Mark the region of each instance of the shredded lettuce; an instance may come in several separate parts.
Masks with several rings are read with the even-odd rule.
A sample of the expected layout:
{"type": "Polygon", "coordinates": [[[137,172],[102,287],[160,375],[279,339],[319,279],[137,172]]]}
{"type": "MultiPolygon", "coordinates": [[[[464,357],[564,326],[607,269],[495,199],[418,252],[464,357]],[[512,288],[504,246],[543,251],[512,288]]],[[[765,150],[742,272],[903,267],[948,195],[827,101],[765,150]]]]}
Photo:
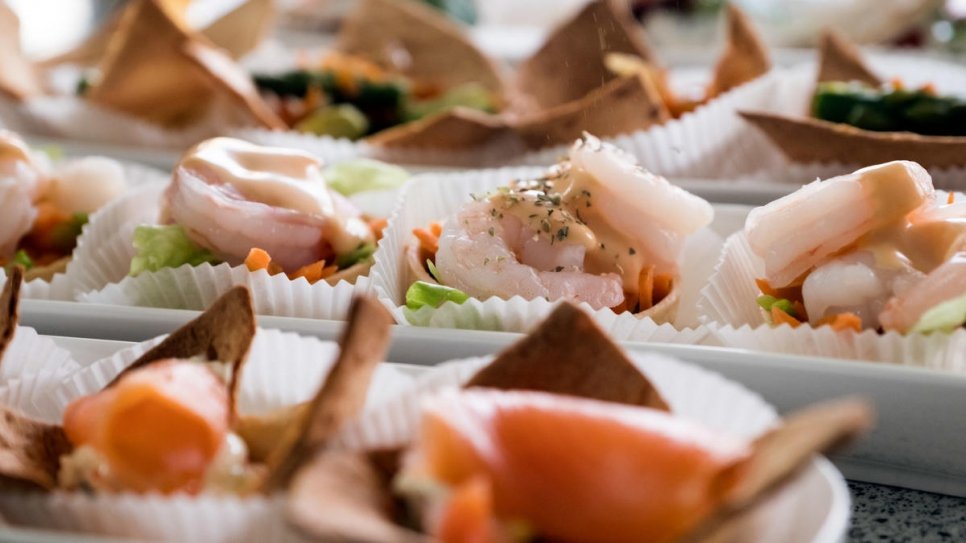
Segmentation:
{"type": "Polygon", "coordinates": [[[371,257],[377,248],[371,244],[362,244],[356,249],[348,253],[343,254],[336,259],[336,264],[339,269],[345,269],[350,267],[371,257]]]}
{"type": "Polygon", "coordinates": [[[767,312],[770,313],[773,307],[776,307],[782,311],[793,317],[798,318],[797,312],[796,312],[792,301],[786,299],[782,299],[769,295],[762,295],[757,298],[756,301],[759,306],[767,312]]]}
{"type": "Polygon", "coordinates": [[[66,221],[56,226],[51,232],[51,239],[54,246],[59,250],[64,252],[68,252],[73,250],[77,243],[77,239],[80,235],[84,226],[88,223],[89,217],[87,213],[75,213],[66,221]]]}
{"type": "Polygon", "coordinates": [[[135,276],[146,271],[156,271],[168,267],[178,267],[185,264],[196,266],[206,262],[215,263],[219,262],[210,251],[195,244],[187,235],[181,226],[175,225],[166,226],[138,226],[134,232],[133,243],[136,253],[131,263],[130,275],[135,276]]]}
{"type": "Polygon", "coordinates": [[[406,296],[406,307],[411,310],[417,310],[425,306],[438,307],[448,301],[452,301],[458,304],[461,304],[469,299],[468,295],[460,290],[445,286],[421,281],[416,281],[407,289],[406,296]]]}
{"type": "Polygon", "coordinates": [[[35,264],[27,252],[21,249],[17,251],[12,260],[10,265],[18,265],[22,266],[25,270],[29,270],[33,268],[35,264]]]}
{"type": "Polygon", "coordinates": [[[369,159],[358,159],[331,166],[324,171],[324,176],[328,185],[334,190],[345,196],[349,196],[357,193],[369,191],[398,189],[410,178],[410,174],[403,168],[378,161],[369,159]]]}
{"type": "Polygon", "coordinates": [[[949,332],[966,324],[966,295],[941,303],[931,308],[924,313],[911,331],[917,333],[927,333],[941,331],[949,332]]]}
{"type": "Polygon", "coordinates": [[[464,107],[486,112],[495,112],[497,108],[492,93],[479,83],[471,82],[459,85],[449,90],[437,98],[410,102],[405,105],[405,116],[407,120],[416,120],[457,107],[464,107]]]}
{"type": "Polygon", "coordinates": [[[434,263],[431,259],[427,259],[426,262],[427,268],[430,274],[438,283],[442,284],[443,282],[437,269],[434,263]]]}

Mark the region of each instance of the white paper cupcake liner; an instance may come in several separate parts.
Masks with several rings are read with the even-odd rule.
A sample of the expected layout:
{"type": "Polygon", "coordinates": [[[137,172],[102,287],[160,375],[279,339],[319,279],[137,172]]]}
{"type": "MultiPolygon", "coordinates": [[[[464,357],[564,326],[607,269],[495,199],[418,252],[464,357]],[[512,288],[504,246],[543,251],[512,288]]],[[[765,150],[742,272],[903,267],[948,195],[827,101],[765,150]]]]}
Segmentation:
{"type": "MultiPolygon", "coordinates": [[[[123,196],[91,214],[88,223],[83,228],[70,262],[63,273],[58,273],[49,281],[38,279],[25,282],[21,288],[21,297],[29,299],[72,300],[77,292],[103,287],[107,282],[99,282],[96,275],[92,277],[87,264],[89,248],[85,249],[85,240],[94,236],[96,230],[104,230],[103,226],[98,228],[97,223],[103,223],[103,216],[112,214],[111,209],[140,191],[146,186],[165,181],[169,175],[156,169],[133,163],[121,162],[122,167],[129,191],[123,196]]],[[[0,267],[0,284],[6,281],[6,274],[0,267]]]]}
{"type": "Polygon", "coordinates": [[[760,351],[890,363],[955,372],[966,372],[966,360],[961,354],[966,351],[966,330],[960,329],[950,333],[916,334],[902,335],[892,331],[880,335],[875,330],[853,331],[834,331],[828,326],[816,328],[806,325],[793,328],[787,324],[771,326],[756,301],[760,294],[754,279],[763,276],[763,262],[751,251],[744,233],[738,233],[727,239],[719,262],[702,293],[698,306],[714,340],[726,347],[760,351]]]}
{"type": "Polygon", "coordinates": [[[53,419],[36,408],[36,402],[50,396],[55,389],[66,376],[78,370],[80,366],[68,351],[61,348],[49,338],[38,334],[33,328],[18,326],[11,342],[0,361],[0,404],[28,415],[48,421],[53,419]]]}
{"type": "MultiPolygon", "coordinates": [[[[80,533],[163,541],[194,542],[227,542],[302,541],[301,537],[285,524],[282,498],[220,496],[216,495],[184,496],[137,495],[128,493],[108,494],[91,494],[59,491],[49,495],[0,492],[0,511],[6,520],[17,524],[80,533]]],[[[275,330],[258,329],[242,378],[238,398],[241,413],[260,414],[310,399],[321,385],[331,368],[338,351],[337,344],[275,330]]],[[[72,373],[53,391],[41,398],[33,397],[39,411],[50,421],[60,420],[64,408],[73,399],[102,390],[121,370],[162,340],[163,336],[130,347],[72,373]]],[[[375,409],[411,387],[413,379],[385,363],[377,369],[367,397],[366,409],[375,409]]],[[[18,390],[9,395],[15,398],[18,390]]]]}
{"type": "MultiPolygon", "coordinates": [[[[629,353],[633,361],[655,385],[678,416],[696,421],[710,428],[746,439],[753,439],[778,422],[776,411],[756,394],[714,373],[655,354],[629,353]]],[[[849,507],[848,494],[844,480],[826,461],[819,459],[770,499],[741,530],[748,541],[839,541],[846,530],[849,507]]],[[[422,405],[426,398],[460,386],[493,358],[484,357],[453,361],[429,369],[409,391],[365,414],[342,433],[335,445],[350,450],[363,450],[404,445],[412,441],[418,431],[422,405]]]]}
{"type": "MultiPolygon", "coordinates": [[[[430,222],[446,220],[475,194],[484,193],[518,178],[543,175],[544,168],[505,168],[446,174],[429,174],[417,176],[405,187],[376,253],[376,262],[371,275],[373,292],[391,309],[398,323],[420,326],[525,332],[545,318],[557,303],[543,299],[527,300],[517,296],[509,300],[492,297],[486,300],[471,299],[460,305],[449,301],[438,308],[425,307],[415,312],[405,309],[405,291],[415,279],[404,261],[405,246],[412,241],[412,229],[426,227],[430,222]]],[[[700,344],[708,332],[701,327],[673,326],[695,324],[695,313],[692,309],[700,288],[711,269],[708,256],[719,253],[721,239],[712,232],[708,231],[689,239],[682,268],[683,276],[679,288],[682,322],[659,323],[648,317],[639,318],[630,313],[617,314],[609,309],[594,310],[585,304],[581,304],[609,334],[620,340],[700,344]]]]}
{"type": "Polygon", "coordinates": [[[224,263],[217,265],[206,264],[163,269],[155,272],[144,272],[134,277],[128,275],[133,254],[133,231],[139,225],[156,224],[159,211],[159,201],[165,186],[151,185],[106,210],[95,225],[92,220],[90,235],[85,238],[83,248],[83,275],[77,280],[76,297],[81,302],[121,305],[203,310],[233,286],[244,285],[251,291],[256,312],[260,314],[323,319],[344,319],[353,296],[368,292],[369,280],[360,276],[353,284],[342,280],[334,286],[322,281],[310,284],[303,278],[292,280],[283,274],[270,275],[264,270],[252,272],[243,265],[234,266],[224,263]]]}

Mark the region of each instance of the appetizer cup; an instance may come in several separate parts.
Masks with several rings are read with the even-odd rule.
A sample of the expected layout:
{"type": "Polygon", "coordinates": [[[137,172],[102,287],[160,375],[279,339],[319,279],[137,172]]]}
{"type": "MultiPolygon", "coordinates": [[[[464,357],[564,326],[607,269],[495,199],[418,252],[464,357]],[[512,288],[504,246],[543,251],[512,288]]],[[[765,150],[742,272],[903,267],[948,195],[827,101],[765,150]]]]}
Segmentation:
{"type": "Polygon", "coordinates": [[[778,352],[886,362],[963,372],[962,348],[966,340],[963,273],[964,194],[935,191],[928,172],[915,162],[896,161],[864,168],[851,174],[813,183],[750,213],[744,230],[731,236],[697,306],[718,340],[726,346],[778,352]]]}
{"type": "MultiPolygon", "coordinates": [[[[525,299],[517,295],[508,300],[494,296],[482,300],[470,298],[461,303],[446,301],[437,307],[425,306],[414,309],[406,308],[406,292],[415,281],[437,282],[430,274],[412,231],[425,228],[433,222],[449,220],[476,195],[486,194],[516,179],[536,179],[546,174],[544,169],[518,168],[511,169],[484,170],[468,173],[428,175],[416,179],[405,188],[380,245],[372,275],[373,290],[391,310],[399,323],[424,326],[513,331],[526,331],[550,312],[556,304],[544,298],[525,299]]],[[[668,298],[639,316],[627,311],[618,313],[608,308],[594,310],[588,305],[583,305],[607,331],[620,339],[646,340],[668,342],[699,342],[705,334],[699,329],[687,328],[687,319],[676,320],[676,307],[690,308],[710,267],[699,264],[709,254],[717,254],[721,238],[709,230],[702,230],[687,238],[680,269],[681,275],[668,298]],[[678,330],[671,323],[683,325],[678,330]]]]}

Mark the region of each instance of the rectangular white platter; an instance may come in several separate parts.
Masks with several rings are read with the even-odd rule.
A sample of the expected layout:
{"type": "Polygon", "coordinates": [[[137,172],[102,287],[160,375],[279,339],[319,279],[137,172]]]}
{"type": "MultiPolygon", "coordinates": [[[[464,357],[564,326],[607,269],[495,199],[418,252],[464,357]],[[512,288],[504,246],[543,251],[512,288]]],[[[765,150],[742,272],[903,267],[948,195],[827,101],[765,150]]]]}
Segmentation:
{"type": "MultiPolygon", "coordinates": [[[[874,430],[844,454],[830,457],[849,479],[966,497],[966,407],[966,377],[915,368],[850,361],[758,353],[714,347],[649,344],[627,342],[625,347],[636,350],[648,350],[672,356],[717,372],[754,390],[784,413],[821,400],[851,395],[863,396],[875,402],[879,420],[874,430]]],[[[389,359],[402,364],[429,365],[457,358],[495,353],[521,337],[510,333],[435,329],[395,326],[389,359]]],[[[141,339],[168,332],[197,313],[187,311],[151,310],[129,315],[118,315],[116,325],[132,333],[130,339],[141,339]]],[[[258,322],[264,327],[274,327],[331,340],[338,339],[341,323],[263,316],[258,322]]],[[[125,342],[59,337],[56,341],[77,355],[79,361],[92,361],[122,348],[125,342]]]]}

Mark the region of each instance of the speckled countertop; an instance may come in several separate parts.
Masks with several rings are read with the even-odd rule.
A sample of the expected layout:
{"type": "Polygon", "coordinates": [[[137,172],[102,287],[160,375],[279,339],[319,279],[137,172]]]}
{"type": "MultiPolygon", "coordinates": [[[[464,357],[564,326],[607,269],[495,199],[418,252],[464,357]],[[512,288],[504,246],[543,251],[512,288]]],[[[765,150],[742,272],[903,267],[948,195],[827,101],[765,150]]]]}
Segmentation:
{"type": "Polygon", "coordinates": [[[955,542],[966,541],[966,498],[958,498],[898,488],[850,481],[849,485],[853,502],[853,516],[847,539],[851,542],[955,542]]]}

